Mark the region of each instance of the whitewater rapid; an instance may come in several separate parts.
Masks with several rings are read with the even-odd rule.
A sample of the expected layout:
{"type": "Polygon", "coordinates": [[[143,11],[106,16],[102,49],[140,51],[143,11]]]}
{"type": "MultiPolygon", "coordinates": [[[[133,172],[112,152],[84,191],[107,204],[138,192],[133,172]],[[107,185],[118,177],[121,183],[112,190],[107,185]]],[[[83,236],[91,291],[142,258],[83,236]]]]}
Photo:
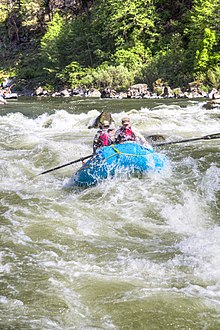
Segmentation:
{"type": "Polygon", "coordinates": [[[88,189],[65,189],[65,183],[82,164],[78,163],[47,174],[38,176],[43,171],[91,154],[93,136],[97,130],[86,128],[102,110],[110,110],[117,126],[124,115],[129,115],[134,126],[146,135],[161,134],[169,141],[203,136],[219,132],[219,109],[205,110],[203,100],[168,101],[159,100],[153,104],[146,100],[136,102],[119,100],[82,100],[41,102],[29,99],[5,106],[0,117],[1,233],[0,271],[1,277],[0,309],[1,307],[0,328],[5,329],[186,329],[218,329],[220,325],[220,265],[219,258],[220,242],[219,209],[220,205],[219,180],[220,141],[216,139],[155,148],[169,159],[169,166],[161,173],[149,173],[141,178],[127,178],[123,176],[107,180],[96,186],[88,189]]]}

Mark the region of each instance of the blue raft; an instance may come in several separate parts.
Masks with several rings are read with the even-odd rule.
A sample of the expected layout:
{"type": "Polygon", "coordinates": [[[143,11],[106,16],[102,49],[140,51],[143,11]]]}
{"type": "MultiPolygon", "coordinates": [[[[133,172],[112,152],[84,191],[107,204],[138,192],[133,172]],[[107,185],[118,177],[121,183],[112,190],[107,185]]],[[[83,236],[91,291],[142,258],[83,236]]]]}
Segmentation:
{"type": "Polygon", "coordinates": [[[159,154],[152,150],[148,149],[145,147],[132,142],[128,142],[126,143],[113,145],[104,147],[98,150],[95,155],[80,168],[71,179],[73,186],[77,186],[88,187],[96,184],[109,177],[113,177],[117,174],[124,173],[131,174],[135,173],[140,174],[149,171],[155,171],[159,172],[165,165],[166,161],[166,156],[159,154]]]}

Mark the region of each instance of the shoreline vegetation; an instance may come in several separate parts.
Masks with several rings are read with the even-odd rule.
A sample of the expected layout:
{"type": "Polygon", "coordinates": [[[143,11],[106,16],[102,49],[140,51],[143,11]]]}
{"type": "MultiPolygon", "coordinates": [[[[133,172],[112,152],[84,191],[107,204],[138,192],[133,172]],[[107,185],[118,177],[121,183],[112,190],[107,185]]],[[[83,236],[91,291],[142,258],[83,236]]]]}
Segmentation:
{"type": "Polygon", "coordinates": [[[205,97],[217,99],[220,89],[220,5],[219,0],[194,0],[172,1],[138,0],[134,1],[126,0],[97,0],[73,1],[55,0],[42,1],[38,0],[22,1],[17,0],[12,2],[2,0],[0,7],[0,82],[3,88],[11,86],[12,82],[17,85],[11,91],[23,96],[61,96],[66,97],[75,95],[108,98],[186,98],[205,97]],[[8,86],[5,80],[12,80],[8,86]]]}

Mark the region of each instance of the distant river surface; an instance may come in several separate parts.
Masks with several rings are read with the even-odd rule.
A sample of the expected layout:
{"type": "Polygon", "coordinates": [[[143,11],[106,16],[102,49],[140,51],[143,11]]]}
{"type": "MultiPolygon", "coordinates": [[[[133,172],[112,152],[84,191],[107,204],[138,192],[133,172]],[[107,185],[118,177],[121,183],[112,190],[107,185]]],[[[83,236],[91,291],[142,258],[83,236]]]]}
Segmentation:
{"type": "Polygon", "coordinates": [[[220,132],[220,110],[203,110],[204,99],[178,100],[111,100],[86,98],[82,99],[47,99],[21,98],[16,101],[10,101],[0,107],[0,173],[1,179],[0,222],[0,329],[7,330],[131,330],[144,330],[201,329],[216,330],[220,328],[220,139],[157,147],[157,151],[165,154],[170,161],[169,167],[159,174],[149,173],[141,178],[117,178],[105,181],[94,187],[82,190],[64,189],[65,183],[82,164],[78,163],[40,176],[35,176],[46,170],[91,154],[93,137],[96,131],[86,128],[102,110],[111,112],[117,127],[122,116],[129,115],[135,127],[146,135],[161,134],[169,141],[193,138],[220,132]]]}

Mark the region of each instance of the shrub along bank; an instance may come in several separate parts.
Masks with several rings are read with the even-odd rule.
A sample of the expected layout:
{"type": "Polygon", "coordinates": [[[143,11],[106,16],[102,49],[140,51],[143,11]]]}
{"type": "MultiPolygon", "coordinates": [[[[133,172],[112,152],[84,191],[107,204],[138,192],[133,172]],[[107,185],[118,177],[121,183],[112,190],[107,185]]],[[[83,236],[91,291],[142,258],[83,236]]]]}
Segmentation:
{"type": "Polygon", "coordinates": [[[218,0],[196,0],[172,1],[138,0],[134,1],[126,0],[97,0],[73,1],[35,0],[23,1],[17,0],[10,3],[6,0],[2,0],[0,6],[0,26],[1,30],[0,45],[0,83],[7,76],[15,76],[16,91],[32,91],[41,85],[44,90],[57,91],[69,88],[73,90],[77,88],[103,90],[108,89],[126,92],[132,85],[143,82],[147,84],[150,92],[154,91],[156,81],[161,80],[164,86],[169,86],[173,90],[179,88],[188,88],[190,82],[196,82],[204,92],[212,88],[219,89],[220,85],[220,10],[220,4],[218,0]]]}

